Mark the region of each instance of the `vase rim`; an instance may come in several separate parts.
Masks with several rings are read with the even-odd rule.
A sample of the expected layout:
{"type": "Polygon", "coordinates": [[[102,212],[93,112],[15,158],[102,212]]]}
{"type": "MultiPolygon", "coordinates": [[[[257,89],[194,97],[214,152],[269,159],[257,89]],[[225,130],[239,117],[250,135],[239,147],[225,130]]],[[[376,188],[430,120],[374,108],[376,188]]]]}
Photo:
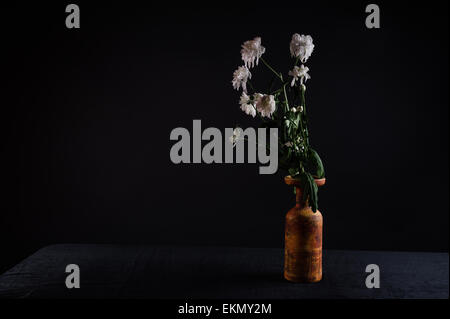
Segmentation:
{"type": "MultiPolygon", "coordinates": [[[[286,184],[292,186],[300,186],[300,179],[296,178],[294,178],[290,175],[289,175],[284,178],[286,184]]],[[[320,179],[314,179],[317,186],[322,186],[325,184],[326,180],[326,178],[322,178],[320,179]]]]}

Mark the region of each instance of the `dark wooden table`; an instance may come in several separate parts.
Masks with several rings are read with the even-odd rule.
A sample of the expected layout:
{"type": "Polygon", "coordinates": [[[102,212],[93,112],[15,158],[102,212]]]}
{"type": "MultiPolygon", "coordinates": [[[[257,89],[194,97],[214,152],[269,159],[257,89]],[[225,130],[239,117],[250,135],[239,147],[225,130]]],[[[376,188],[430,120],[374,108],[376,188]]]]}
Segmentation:
{"type": "Polygon", "coordinates": [[[323,280],[315,284],[295,284],[283,280],[283,249],[205,247],[171,247],[104,245],[82,245],[68,244],[50,246],[43,248],[0,276],[0,297],[57,298],[215,298],[251,299],[255,298],[276,299],[324,298],[449,298],[449,260],[448,253],[435,253],[325,250],[323,256],[323,280]],[[80,289],[67,289],[65,282],[66,276],[65,269],[68,264],[77,264],[80,268],[80,289]],[[380,269],[380,288],[368,289],[365,284],[367,274],[365,270],[368,264],[377,264],[380,269]]]}

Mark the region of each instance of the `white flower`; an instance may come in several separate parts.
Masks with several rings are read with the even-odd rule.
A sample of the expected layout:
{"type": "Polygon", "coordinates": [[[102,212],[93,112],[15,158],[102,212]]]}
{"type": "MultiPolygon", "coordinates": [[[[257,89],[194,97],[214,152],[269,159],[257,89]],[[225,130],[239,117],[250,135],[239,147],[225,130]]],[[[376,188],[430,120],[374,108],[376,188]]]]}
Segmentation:
{"type": "Polygon", "coordinates": [[[256,37],[252,40],[246,41],[242,44],[241,54],[242,60],[243,60],[245,65],[249,68],[253,67],[255,64],[255,59],[256,61],[256,65],[258,65],[259,59],[265,51],[265,46],[264,48],[261,44],[261,39],[260,37],[256,37]]]}
{"type": "Polygon", "coordinates": [[[232,84],[234,89],[239,90],[240,86],[244,90],[242,91],[247,92],[246,84],[248,79],[251,79],[251,74],[249,70],[246,66],[240,66],[239,68],[234,71],[233,76],[232,84]]]}
{"type": "Polygon", "coordinates": [[[270,117],[271,115],[275,110],[275,103],[274,96],[272,95],[264,95],[259,93],[255,93],[254,96],[255,104],[256,108],[260,113],[262,117],[270,117]]]}
{"type": "Polygon", "coordinates": [[[297,108],[293,107],[290,109],[291,112],[296,113],[297,112],[297,108]]]}
{"type": "Polygon", "coordinates": [[[229,137],[230,142],[233,144],[233,148],[236,144],[236,143],[239,139],[241,133],[241,129],[238,127],[233,130],[233,135],[229,137]]]}
{"type": "Polygon", "coordinates": [[[309,35],[300,35],[296,33],[292,37],[292,39],[290,43],[290,50],[292,57],[299,57],[302,63],[305,63],[311,55],[313,51],[314,47],[313,40],[311,36],[309,35]]]}
{"type": "Polygon", "coordinates": [[[293,70],[289,71],[289,73],[288,74],[293,77],[292,81],[291,82],[291,86],[294,86],[295,82],[300,78],[300,84],[303,85],[303,79],[306,83],[306,80],[311,78],[307,72],[309,71],[309,68],[305,66],[302,64],[300,67],[296,66],[295,66],[293,70]]]}
{"type": "Polygon", "coordinates": [[[249,96],[244,92],[243,92],[240,99],[241,110],[245,112],[248,115],[252,115],[250,116],[255,117],[256,115],[256,111],[255,107],[251,104],[249,96]]]}

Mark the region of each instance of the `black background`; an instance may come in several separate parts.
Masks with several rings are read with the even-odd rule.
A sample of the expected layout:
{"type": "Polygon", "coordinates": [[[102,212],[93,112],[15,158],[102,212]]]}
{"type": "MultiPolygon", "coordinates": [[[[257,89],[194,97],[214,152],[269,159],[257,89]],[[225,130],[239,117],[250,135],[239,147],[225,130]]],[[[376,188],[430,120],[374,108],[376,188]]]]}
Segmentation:
{"type": "MultiPolygon", "coordinates": [[[[171,130],[182,125],[192,131],[192,119],[201,119],[203,128],[210,127],[258,126],[258,122],[244,114],[238,107],[239,94],[231,86],[232,73],[241,63],[239,50],[242,42],[260,35],[266,49],[265,58],[277,69],[286,73],[293,65],[288,51],[292,33],[312,34],[316,48],[308,63],[312,78],[308,83],[307,99],[312,143],[324,160],[327,182],[319,194],[319,208],[324,216],[324,247],[342,249],[448,251],[448,2],[378,2],[381,10],[381,29],[366,29],[365,2],[348,1],[318,2],[306,1],[243,4],[182,6],[173,2],[159,8],[146,2],[100,3],[76,2],[81,8],[81,30],[66,29],[65,3],[40,3],[1,6],[2,24],[3,78],[7,81],[2,86],[2,161],[1,230],[2,270],[44,245],[55,243],[117,243],[283,247],[284,215],[294,203],[293,191],[283,183],[283,171],[273,175],[259,175],[256,164],[172,164],[169,157],[171,130]]],[[[254,78],[263,78],[271,74],[261,65],[252,71],[254,78]]]]}

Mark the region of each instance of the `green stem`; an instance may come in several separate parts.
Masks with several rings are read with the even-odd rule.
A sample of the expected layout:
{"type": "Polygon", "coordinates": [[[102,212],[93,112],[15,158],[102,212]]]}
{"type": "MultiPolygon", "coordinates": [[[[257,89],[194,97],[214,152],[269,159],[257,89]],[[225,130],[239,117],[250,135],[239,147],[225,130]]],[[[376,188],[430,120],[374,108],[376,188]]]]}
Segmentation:
{"type": "Polygon", "coordinates": [[[282,81],[283,81],[282,76],[271,67],[262,57],[260,58],[261,60],[269,70],[270,70],[282,81]]]}
{"type": "Polygon", "coordinates": [[[268,121],[264,118],[263,118],[254,105],[252,105],[255,110],[258,117],[262,122],[266,122],[268,121]]]}
{"type": "Polygon", "coordinates": [[[280,92],[283,91],[284,87],[288,84],[290,83],[288,82],[284,82],[282,85],[282,87],[270,93],[272,95],[280,92]]]}
{"type": "Polygon", "coordinates": [[[305,143],[305,148],[309,146],[309,138],[308,125],[306,108],[305,97],[305,91],[303,88],[303,86],[300,86],[301,94],[301,104],[303,108],[302,115],[303,119],[302,119],[304,124],[304,128],[302,131],[302,136],[304,136],[304,140],[306,144],[305,143]]]}
{"type": "Polygon", "coordinates": [[[286,89],[284,84],[283,87],[283,91],[285,100],[286,110],[287,112],[289,109],[289,105],[286,89]]]}
{"type": "Polygon", "coordinates": [[[247,80],[247,82],[254,93],[255,92],[256,92],[253,86],[249,80],[247,80]]]}

